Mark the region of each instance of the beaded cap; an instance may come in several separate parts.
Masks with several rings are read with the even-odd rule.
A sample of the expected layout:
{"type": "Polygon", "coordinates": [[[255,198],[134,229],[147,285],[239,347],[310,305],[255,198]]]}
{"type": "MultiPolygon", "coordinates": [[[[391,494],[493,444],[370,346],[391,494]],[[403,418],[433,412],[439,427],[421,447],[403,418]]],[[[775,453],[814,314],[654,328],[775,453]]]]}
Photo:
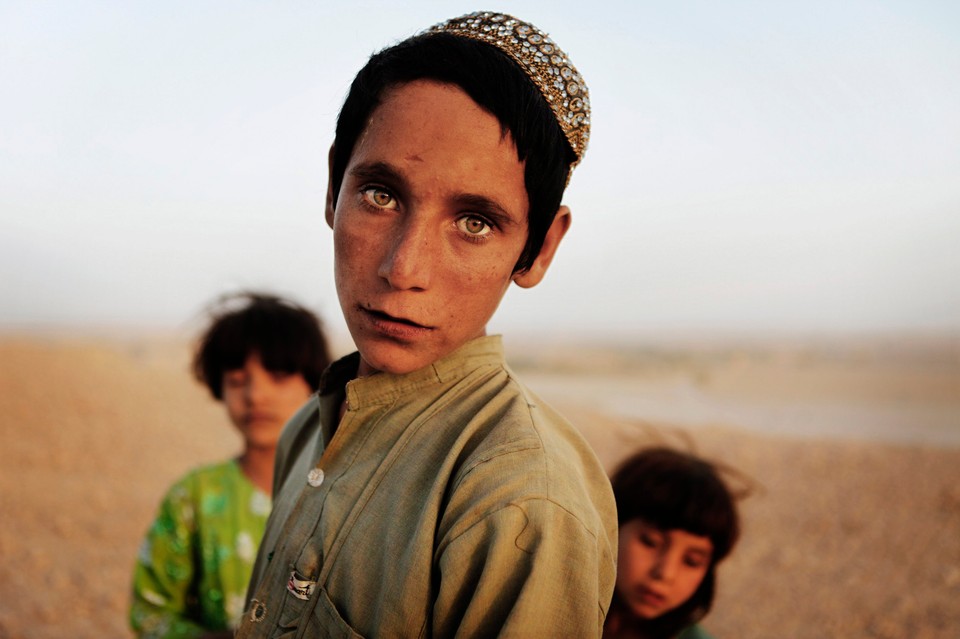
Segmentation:
{"type": "Polygon", "coordinates": [[[587,86],[567,56],[548,35],[530,24],[506,14],[491,12],[475,12],[434,25],[429,31],[448,33],[485,42],[496,47],[515,61],[538,88],[552,110],[576,157],[571,169],[581,161],[589,139],[590,119],[590,104],[587,86]]]}

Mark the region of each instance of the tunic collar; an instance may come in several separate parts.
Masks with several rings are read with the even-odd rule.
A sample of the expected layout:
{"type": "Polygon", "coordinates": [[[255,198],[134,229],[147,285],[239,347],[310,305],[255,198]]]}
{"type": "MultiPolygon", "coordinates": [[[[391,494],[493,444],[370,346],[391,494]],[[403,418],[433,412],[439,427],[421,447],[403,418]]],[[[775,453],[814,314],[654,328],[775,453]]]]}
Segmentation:
{"type": "Polygon", "coordinates": [[[485,365],[505,366],[501,335],[491,335],[476,338],[466,343],[457,350],[427,366],[409,373],[397,374],[382,372],[363,378],[356,378],[360,360],[359,353],[355,352],[333,363],[325,372],[321,380],[320,396],[343,393],[345,388],[348,408],[353,409],[375,404],[390,402],[401,396],[431,385],[447,382],[459,378],[485,365]]]}

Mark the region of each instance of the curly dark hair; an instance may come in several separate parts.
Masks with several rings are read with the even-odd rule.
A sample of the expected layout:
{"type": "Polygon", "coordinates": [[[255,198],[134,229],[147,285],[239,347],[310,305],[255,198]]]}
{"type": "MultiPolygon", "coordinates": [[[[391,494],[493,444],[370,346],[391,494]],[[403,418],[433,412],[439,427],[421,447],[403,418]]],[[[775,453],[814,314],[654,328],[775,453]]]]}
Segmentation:
{"type": "Polygon", "coordinates": [[[223,396],[223,376],[226,371],[242,368],[250,354],[257,353],[266,370],[301,375],[312,389],[318,389],[321,374],[330,362],[329,352],[319,319],[310,311],[291,301],[274,295],[256,292],[241,292],[220,297],[210,312],[210,324],[198,341],[192,365],[192,369],[196,379],[206,385],[215,399],[221,400],[223,396]]]}

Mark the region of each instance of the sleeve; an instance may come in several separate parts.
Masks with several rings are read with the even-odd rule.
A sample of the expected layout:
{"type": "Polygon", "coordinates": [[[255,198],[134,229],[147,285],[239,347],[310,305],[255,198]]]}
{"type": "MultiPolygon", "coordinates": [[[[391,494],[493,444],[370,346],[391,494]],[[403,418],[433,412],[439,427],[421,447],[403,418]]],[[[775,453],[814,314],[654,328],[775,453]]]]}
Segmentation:
{"type": "Polygon", "coordinates": [[[561,506],[546,499],[533,499],[520,503],[511,503],[487,515],[445,544],[439,557],[439,593],[434,610],[434,635],[440,637],[526,637],[534,627],[538,636],[586,638],[600,636],[606,609],[606,583],[615,578],[615,565],[605,537],[594,535],[589,528],[561,506]]]}
{"type": "Polygon", "coordinates": [[[174,486],[163,500],[157,517],[151,526],[141,546],[134,570],[132,603],[130,613],[131,625],[137,637],[155,639],[190,638],[199,637],[205,632],[204,628],[188,618],[188,609],[191,605],[191,586],[194,575],[194,510],[187,486],[182,482],[174,486]]]}

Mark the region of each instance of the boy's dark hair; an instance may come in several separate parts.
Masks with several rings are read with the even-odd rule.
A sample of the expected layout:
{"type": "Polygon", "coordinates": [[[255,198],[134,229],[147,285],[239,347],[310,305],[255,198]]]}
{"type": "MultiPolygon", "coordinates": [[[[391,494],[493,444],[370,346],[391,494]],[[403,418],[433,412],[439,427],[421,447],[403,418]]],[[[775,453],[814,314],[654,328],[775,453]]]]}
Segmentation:
{"type": "Polygon", "coordinates": [[[720,477],[716,466],[694,455],[663,447],[645,449],[627,459],[612,477],[612,484],[618,512],[618,525],[637,519],[663,530],[680,529],[695,535],[709,537],[713,547],[708,569],[699,587],[686,603],[647,624],[652,636],[672,636],[685,627],[703,618],[711,608],[715,592],[717,564],[729,554],[738,539],[740,531],[739,518],[732,493],[720,477]]]}
{"type": "Polygon", "coordinates": [[[330,362],[327,345],[318,318],[311,312],[291,301],[273,295],[253,292],[244,292],[221,297],[212,312],[210,325],[198,342],[192,366],[196,378],[207,386],[215,399],[222,400],[223,376],[226,371],[242,368],[250,354],[257,353],[264,368],[270,371],[301,375],[312,390],[318,388],[321,374],[330,362]]]}
{"type": "Polygon", "coordinates": [[[331,170],[331,188],[336,202],[347,166],[357,140],[365,128],[370,116],[381,102],[384,92],[399,85],[419,79],[427,79],[458,86],[480,106],[499,119],[504,136],[509,133],[516,146],[519,160],[525,163],[525,183],[528,200],[528,236],[526,244],[514,268],[514,272],[525,271],[531,267],[541,248],[546,234],[560,205],[570,168],[575,156],[550,108],[535,85],[512,59],[492,45],[466,38],[444,33],[429,33],[413,37],[373,55],[355,78],[338,117],[331,170]]]}

